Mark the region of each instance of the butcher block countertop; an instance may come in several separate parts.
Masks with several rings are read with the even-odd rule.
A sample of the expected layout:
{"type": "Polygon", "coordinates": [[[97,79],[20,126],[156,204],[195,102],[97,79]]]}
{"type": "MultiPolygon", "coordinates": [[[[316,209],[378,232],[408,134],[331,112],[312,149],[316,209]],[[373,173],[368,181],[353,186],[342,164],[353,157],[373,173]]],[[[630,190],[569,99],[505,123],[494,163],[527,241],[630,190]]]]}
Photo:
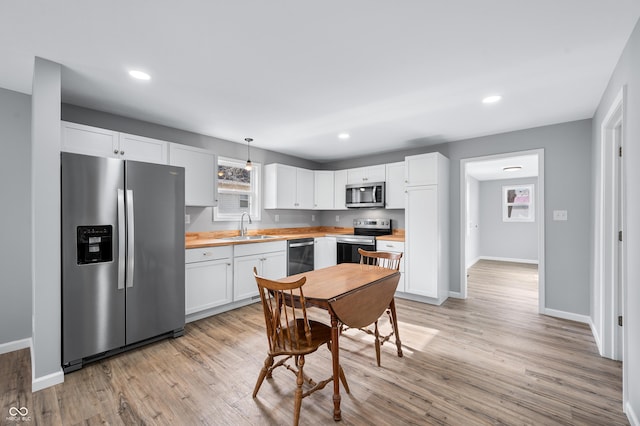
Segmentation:
{"type": "Polygon", "coordinates": [[[306,238],[323,237],[327,235],[344,234],[353,234],[353,228],[322,226],[316,227],[286,228],[276,228],[253,230],[248,230],[247,235],[268,235],[274,237],[261,240],[230,241],[223,239],[240,235],[238,230],[186,233],[185,244],[187,249],[196,248],[222,246],[265,242],[306,238]]]}
{"type": "Polygon", "coordinates": [[[400,242],[404,242],[405,240],[404,230],[394,230],[392,235],[375,237],[377,240],[384,241],[400,242]],[[395,233],[397,232],[395,231],[403,231],[401,232],[395,233]]]}

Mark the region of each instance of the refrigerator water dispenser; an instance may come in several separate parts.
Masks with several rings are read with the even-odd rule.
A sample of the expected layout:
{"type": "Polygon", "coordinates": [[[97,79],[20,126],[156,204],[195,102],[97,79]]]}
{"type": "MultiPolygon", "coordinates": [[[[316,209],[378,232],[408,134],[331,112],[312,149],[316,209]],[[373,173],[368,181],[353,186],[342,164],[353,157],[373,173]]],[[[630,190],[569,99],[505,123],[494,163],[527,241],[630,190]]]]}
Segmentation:
{"type": "Polygon", "coordinates": [[[113,227],[110,225],[95,225],[91,226],[77,226],[77,265],[107,262],[113,261],[112,238],[113,227]]]}

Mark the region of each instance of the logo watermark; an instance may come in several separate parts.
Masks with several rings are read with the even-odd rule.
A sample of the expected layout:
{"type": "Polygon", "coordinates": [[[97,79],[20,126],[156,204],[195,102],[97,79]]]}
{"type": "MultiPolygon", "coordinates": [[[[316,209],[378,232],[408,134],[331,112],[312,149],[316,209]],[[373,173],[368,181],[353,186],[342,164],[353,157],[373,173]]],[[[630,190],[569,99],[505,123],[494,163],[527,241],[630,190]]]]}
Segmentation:
{"type": "Polygon", "coordinates": [[[6,420],[9,421],[19,422],[21,421],[25,422],[29,422],[33,419],[29,415],[29,410],[25,407],[21,407],[19,408],[15,407],[11,407],[8,412],[9,416],[6,417],[6,420]]]}

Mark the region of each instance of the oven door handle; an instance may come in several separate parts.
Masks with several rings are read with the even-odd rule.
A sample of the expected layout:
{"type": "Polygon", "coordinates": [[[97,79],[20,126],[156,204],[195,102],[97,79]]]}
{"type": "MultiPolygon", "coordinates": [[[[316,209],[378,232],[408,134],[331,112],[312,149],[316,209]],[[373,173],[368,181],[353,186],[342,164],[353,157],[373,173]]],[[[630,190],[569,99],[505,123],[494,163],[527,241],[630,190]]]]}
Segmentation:
{"type": "Polygon", "coordinates": [[[309,241],[311,242],[295,243],[289,245],[290,248],[294,248],[301,247],[310,246],[314,245],[315,242],[313,241],[309,241]]]}
{"type": "Polygon", "coordinates": [[[355,244],[372,245],[373,242],[371,241],[364,241],[360,239],[353,239],[345,238],[341,238],[337,240],[337,243],[346,243],[350,244],[355,243],[355,244]]]}

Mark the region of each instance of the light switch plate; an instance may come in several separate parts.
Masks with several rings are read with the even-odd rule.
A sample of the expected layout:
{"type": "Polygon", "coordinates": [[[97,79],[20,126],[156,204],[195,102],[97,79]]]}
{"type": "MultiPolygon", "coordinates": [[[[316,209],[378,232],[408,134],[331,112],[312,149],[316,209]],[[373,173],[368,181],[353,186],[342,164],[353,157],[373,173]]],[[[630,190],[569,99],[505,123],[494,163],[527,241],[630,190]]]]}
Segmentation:
{"type": "Polygon", "coordinates": [[[274,218],[275,222],[279,222],[279,216],[277,213],[274,218]]]}
{"type": "Polygon", "coordinates": [[[553,220],[556,221],[567,221],[568,219],[568,214],[567,210],[554,210],[553,213],[553,220]]]}
{"type": "Polygon", "coordinates": [[[190,216],[189,214],[185,214],[185,224],[190,224],[190,216]]]}

